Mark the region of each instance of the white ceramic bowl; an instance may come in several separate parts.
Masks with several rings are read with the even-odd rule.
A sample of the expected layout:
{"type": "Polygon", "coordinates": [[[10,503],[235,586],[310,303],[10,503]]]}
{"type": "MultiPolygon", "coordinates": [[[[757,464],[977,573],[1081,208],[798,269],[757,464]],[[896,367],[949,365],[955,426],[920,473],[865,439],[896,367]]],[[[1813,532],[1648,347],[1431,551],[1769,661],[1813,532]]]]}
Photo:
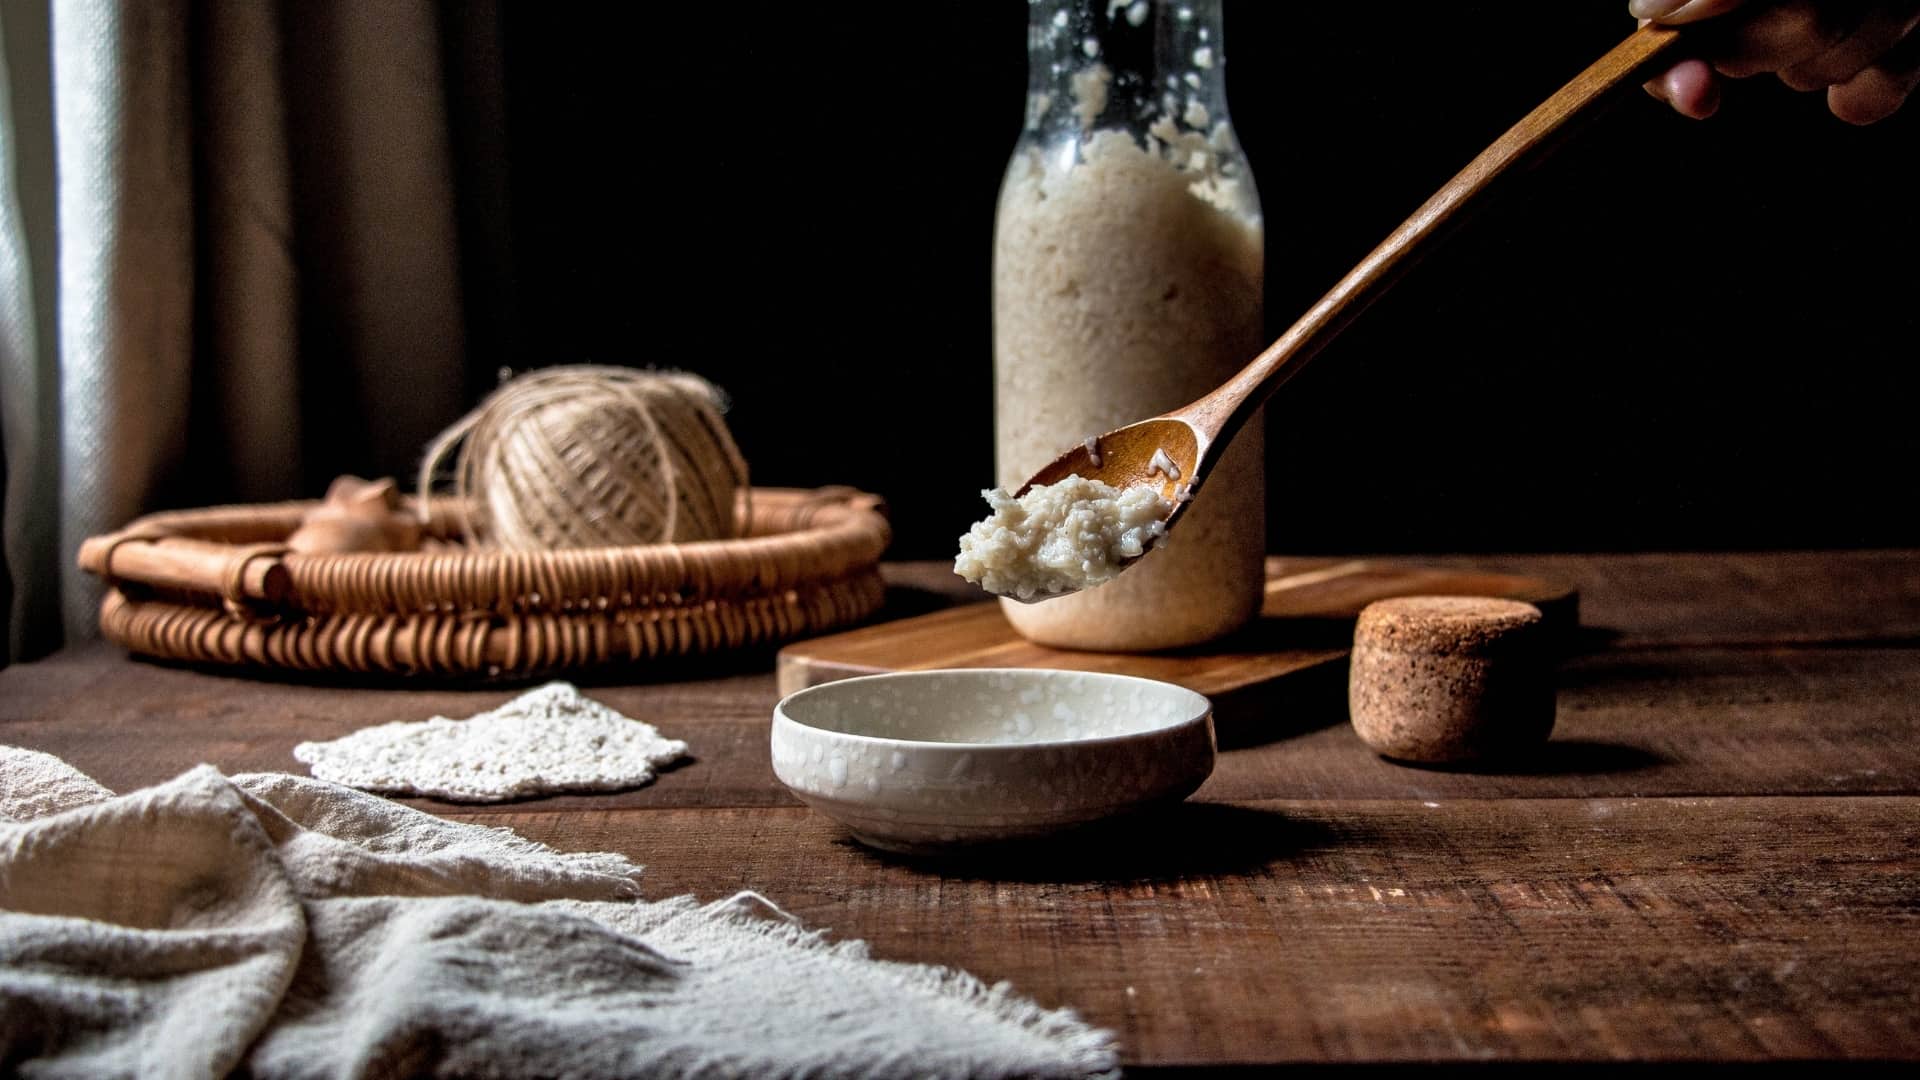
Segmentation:
{"type": "Polygon", "coordinates": [[[844,824],[857,839],[878,849],[911,853],[934,853],[976,843],[1036,837],[1193,793],[1211,773],[1216,756],[1211,704],[1203,695],[1168,683],[1130,676],[1047,669],[954,669],[895,673],[840,680],[799,691],[777,704],[771,734],[771,759],[777,777],[812,808],[844,824]]]}

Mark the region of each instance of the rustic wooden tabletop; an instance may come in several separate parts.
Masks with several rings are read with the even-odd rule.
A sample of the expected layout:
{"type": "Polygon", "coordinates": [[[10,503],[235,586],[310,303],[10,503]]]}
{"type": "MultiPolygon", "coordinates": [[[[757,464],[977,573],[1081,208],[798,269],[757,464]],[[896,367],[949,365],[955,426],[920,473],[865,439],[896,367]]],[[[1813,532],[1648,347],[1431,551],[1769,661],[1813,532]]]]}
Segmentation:
{"type": "MultiPolygon", "coordinates": [[[[449,818],[503,825],[565,850],[617,850],[647,865],[649,894],[763,892],[812,925],[869,941],[878,956],[953,964],[1116,1030],[1134,1067],[1320,1063],[1862,1060],[1920,1056],[1920,551],[1430,559],[1561,579],[1582,590],[1581,650],[1562,666],[1558,728],[1546,754],[1496,773],[1410,769],[1374,757],[1351,732],[1337,685],[1290,698],[1284,715],[1224,717],[1217,773],[1190,802],[1161,816],[1033,855],[934,865],[875,855],[793,800],[771,774],[766,737],[775,691],[770,652],[602,677],[592,695],[692,743],[695,759],[637,791],[479,807],[415,801],[449,818]]],[[[159,781],[204,760],[226,771],[296,770],[291,745],[394,719],[469,714],[504,700],[509,689],[451,690],[258,681],[132,660],[114,648],[92,645],[0,671],[0,741],[55,753],[119,791],[159,781]]],[[[889,565],[892,614],[921,611],[962,600],[938,565],[889,565]]]]}

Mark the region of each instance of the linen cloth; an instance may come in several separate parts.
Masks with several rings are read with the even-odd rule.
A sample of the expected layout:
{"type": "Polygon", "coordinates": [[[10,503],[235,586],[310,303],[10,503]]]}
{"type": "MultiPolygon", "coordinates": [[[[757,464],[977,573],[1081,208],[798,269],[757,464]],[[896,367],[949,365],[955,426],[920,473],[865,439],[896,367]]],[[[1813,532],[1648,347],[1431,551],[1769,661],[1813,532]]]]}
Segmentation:
{"type": "Polygon", "coordinates": [[[830,943],[750,893],[704,905],[689,897],[641,900],[638,866],[618,854],[564,854],[501,829],[453,823],[348,788],[285,774],[224,775],[204,764],[167,783],[118,797],[50,755],[0,746],[0,1072],[34,1076],[216,1076],[241,1067],[262,1077],[399,1075],[702,1076],[1085,1076],[1115,1070],[1114,1040],[1065,1010],[1051,1010],[955,970],[873,959],[860,941],[830,943]]]}

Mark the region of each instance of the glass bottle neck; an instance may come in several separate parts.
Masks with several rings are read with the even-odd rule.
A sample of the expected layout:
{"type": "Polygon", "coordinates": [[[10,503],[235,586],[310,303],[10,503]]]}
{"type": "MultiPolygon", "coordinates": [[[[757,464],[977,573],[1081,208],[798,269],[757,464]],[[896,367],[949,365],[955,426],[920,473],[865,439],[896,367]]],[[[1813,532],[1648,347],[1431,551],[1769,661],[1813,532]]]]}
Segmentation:
{"type": "Polygon", "coordinates": [[[1227,120],[1221,0],[1029,0],[1029,65],[1027,131],[1046,137],[1116,127],[1145,136],[1159,123],[1206,135],[1227,120]]]}

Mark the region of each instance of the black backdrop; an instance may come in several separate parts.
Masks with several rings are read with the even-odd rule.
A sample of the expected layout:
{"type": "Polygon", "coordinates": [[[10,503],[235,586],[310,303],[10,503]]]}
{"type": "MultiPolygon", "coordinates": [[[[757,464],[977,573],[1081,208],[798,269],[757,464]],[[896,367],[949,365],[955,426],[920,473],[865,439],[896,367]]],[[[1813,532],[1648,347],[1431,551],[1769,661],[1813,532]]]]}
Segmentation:
{"type": "MultiPolygon", "coordinates": [[[[1920,104],[1875,128],[1851,129],[1769,79],[1738,84],[1718,119],[1697,125],[1636,94],[1408,278],[1270,408],[1271,546],[1278,551],[1648,549],[1911,544],[1920,287],[1920,104]]],[[[589,360],[684,367],[710,376],[734,395],[731,422],[760,484],[853,484],[890,498],[902,557],[942,557],[973,517],[991,472],[989,251],[996,186],[1023,113],[1024,6],[996,3],[506,6],[501,26],[508,112],[511,289],[475,317],[475,387],[497,367],[589,360]]],[[[1622,2],[1321,5],[1229,1],[1226,12],[1229,91],[1236,124],[1260,184],[1268,221],[1268,322],[1276,332],[1485,143],[1633,27],[1622,2]]]]}

